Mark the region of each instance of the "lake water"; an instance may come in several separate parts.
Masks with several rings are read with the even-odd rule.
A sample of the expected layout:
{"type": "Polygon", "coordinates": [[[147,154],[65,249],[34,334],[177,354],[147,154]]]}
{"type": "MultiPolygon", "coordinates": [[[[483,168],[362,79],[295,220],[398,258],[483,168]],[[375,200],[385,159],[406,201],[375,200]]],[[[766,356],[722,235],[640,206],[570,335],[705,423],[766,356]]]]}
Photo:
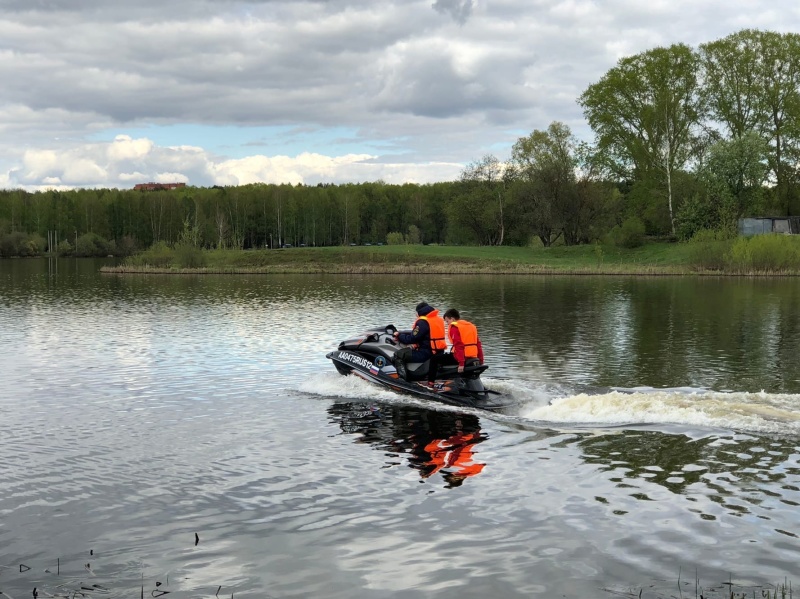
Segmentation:
{"type": "Polygon", "coordinates": [[[100,261],[0,260],[0,591],[12,597],[85,594],[90,597],[296,597],[376,598],[555,597],[686,596],[729,582],[748,588],[800,578],[800,279],[456,276],[123,276],[99,274],[100,261]],[[337,373],[324,355],[342,339],[376,324],[411,325],[414,306],[422,299],[439,308],[456,307],[479,328],[490,366],[486,385],[515,397],[515,408],[506,416],[462,411],[393,394],[337,373]]]}

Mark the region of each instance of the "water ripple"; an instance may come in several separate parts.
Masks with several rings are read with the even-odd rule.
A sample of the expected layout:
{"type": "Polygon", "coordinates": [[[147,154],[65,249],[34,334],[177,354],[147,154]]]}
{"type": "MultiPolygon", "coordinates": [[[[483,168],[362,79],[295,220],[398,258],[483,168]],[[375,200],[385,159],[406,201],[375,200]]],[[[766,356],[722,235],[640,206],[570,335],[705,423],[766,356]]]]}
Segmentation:
{"type": "Polygon", "coordinates": [[[0,556],[2,591],[26,596],[34,586],[53,594],[87,583],[104,585],[110,597],[132,597],[158,589],[182,596],[275,596],[365,597],[594,596],[598,588],[640,586],[696,567],[705,579],[726,580],[730,572],[750,580],[783,580],[800,558],[796,512],[800,499],[800,437],[794,318],[799,294],[792,284],[763,290],[742,282],[718,285],[623,279],[364,277],[100,277],[63,268],[54,276],[46,271],[0,286],[0,340],[3,344],[0,459],[0,556]],[[334,372],[323,353],[367,324],[409,324],[420,298],[444,307],[456,305],[480,324],[491,363],[489,385],[518,399],[516,414],[490,415],[403,398],[334,372]],[[785,347],[775,345],[760,324],[777,320],[785,330],[785,347]]]}

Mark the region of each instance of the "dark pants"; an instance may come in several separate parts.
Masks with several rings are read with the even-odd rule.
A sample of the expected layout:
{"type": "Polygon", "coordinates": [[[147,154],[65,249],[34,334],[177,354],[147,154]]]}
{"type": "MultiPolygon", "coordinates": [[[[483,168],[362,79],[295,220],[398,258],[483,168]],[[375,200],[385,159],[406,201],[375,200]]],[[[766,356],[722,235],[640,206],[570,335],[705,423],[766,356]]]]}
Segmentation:
{"type": "Polygon", "coordinates": [[[403,348],[398,351],[395,356],[396,361],[401,361],[404,363],[421,363],[426,361],[431,358],[431,354],[430,350],[420,350],[409,348],[403,348]]]}
{"type": "Polygon", "coordinates": [[[432,354],[431,354],[430,350],[419,350],[408,348],[401,349],[395,354],[394,363],[401,378],[408,380],[405,364],[410,362],[413,363],[421,363],[430,359],[432,354]]]}
{"type": "Polygon", "coordinates": [[[439,366],[456,365],[458,364],[458,362],[452,353],[437,353],[432,356],[429,364],[428,377],[428,381],[432,382],[436,379],[438,372],[439,366]]]}

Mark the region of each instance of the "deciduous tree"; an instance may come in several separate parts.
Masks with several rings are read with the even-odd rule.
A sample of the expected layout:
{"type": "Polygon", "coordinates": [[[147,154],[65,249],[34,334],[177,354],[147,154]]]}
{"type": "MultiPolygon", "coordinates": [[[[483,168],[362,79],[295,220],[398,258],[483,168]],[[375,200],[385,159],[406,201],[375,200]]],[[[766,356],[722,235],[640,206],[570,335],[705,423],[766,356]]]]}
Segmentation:
{"type": "Polygon", "coordinates": [[[684,167],[691,156],[693,138],[704,112],[698,73],[699,56],[685,44],[677,44],[666,48],[657,48],[632,56],[623,58],[596,83],[591,85],[579,99],[585,115],[597,136],[599,149],[608,154],[616,168],[618,176],[631,180],[644,178],[654,171],[660,173],[666,189],[671,222],[674,231],[672,191],[672,178],[675,171],[684,167]]]}
{"type": "Polygon", "coordinates": [[[486,232],[487,241],[496,245],[502,245],[505,237],[505,209],[507,188],[505,175],[506,167],[493,155],[486,155],[478,161],[468,164],[462,172],[460,178],[463,188],[486,204],[483,214],[491,222],[486,225],[495,228],[493,232],[486,232]]]}
{"type": "Polygon", "coordinates": [[[527,137],[519,138],[512,148],[513,175],[521,209],[533,232],[545,246],[549,246],[564,233],[564,225],[575,210],[577,197],[574,151],[577,143],[569,128],[561,122],[552,122],[546,131],[535,130],[527,137]]]}

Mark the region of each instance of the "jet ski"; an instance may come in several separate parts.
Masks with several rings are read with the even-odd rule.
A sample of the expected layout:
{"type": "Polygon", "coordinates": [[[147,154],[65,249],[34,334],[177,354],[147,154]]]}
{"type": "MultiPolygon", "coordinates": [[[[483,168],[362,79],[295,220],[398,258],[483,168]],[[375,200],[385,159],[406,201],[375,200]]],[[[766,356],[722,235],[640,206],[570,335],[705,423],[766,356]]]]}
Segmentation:
{"type": "Polygon", "coordinates": [[[479,376],[489,367],[479,363],[477,359],[467,360],[463,373],[458,373],[458,366],[440,366],[433,386],[427,386],[428,361],[420,363],[403,363],[394,359],[397,352],[406,346],[395,340],[393,334],[398,331],[392,324],[382,328],[369,329],[356,337],[340,342],[337,350],[326,354],[341,375],[353,374],[398,392],[405,393],[453,405],[497,411],[510,406],[511,398],[485,388],[479,376]]]}

